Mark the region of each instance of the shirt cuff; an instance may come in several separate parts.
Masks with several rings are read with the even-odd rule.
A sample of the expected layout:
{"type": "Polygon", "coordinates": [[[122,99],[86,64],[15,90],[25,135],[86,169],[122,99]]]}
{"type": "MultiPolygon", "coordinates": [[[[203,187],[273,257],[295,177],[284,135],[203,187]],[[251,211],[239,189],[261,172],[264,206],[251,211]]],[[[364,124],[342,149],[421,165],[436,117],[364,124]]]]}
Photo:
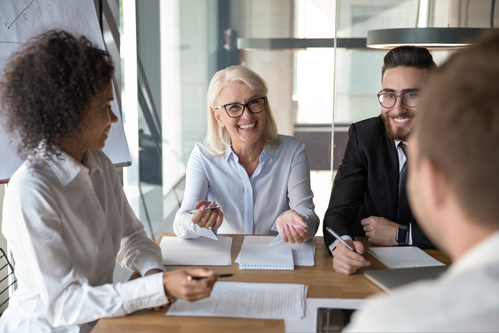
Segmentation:
{"type": "MultiPolygon", "coordinates": [[[[329,246],[329,248],[331,252],[332,253],[335,248],[340,241],[341,240],[337,239],[329,246]]],[[[343,239],[344,240],[354,240],[348,235],[344,235],[340,237],[343,239]]]]}
{"type": "Polygon", "coordinates": [[[135,265],[139,273],[143,276],[150,270],[153,269],[159,269],[165,272],[166,270],[163,265],[161,259],[151,255],[147,255],[149,256],[145,256],[138,261],[135,265]]]}
{"type": "Polygon", "coordinates": [[[130,313],[142,309],[161,306],[167,304],[168,300],[165,294],[163,283],[163,273],[158,273],[130,281],[121,284],[121,292],[123,299],[123,305],[127,312],[130,313]]]}
{"type": "Polygon", "coordinates": [[[408,243],[406,244],[410,245],[413,245],[412,232],[412,225],[413,224],[409,223],[408,239],[408,243]]]}

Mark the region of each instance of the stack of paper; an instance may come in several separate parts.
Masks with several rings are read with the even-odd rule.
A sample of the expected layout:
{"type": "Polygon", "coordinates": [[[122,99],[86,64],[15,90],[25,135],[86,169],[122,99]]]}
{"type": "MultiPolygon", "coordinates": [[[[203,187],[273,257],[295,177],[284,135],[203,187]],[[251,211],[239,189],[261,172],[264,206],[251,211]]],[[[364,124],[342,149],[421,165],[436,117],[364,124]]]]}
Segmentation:
{"type": "Polygon", "coordinates": [[[189,316],[230,317],[249,318],[272,319],[292,319],[303,318],[305,314],[306,297],[308,286],[297,284],[276,284],[254,283],[224,282],[216,282],[209,298],[190,303],[180,299],[171,305],[166,315],[189,316]]]}
{"type": "Polygon", "coordinates": [[[164,265],[191,265],[214,266],[226,266],[231,265],[231,251],[232,237],[219,237],[219,240],[214,240],[203,237],[192,239],[184,239],[176,237],[168,237],[163,237],[160,244],[164,265]]]}
{"type": "MultiPolygon", "coordinates": [[[[282,239],[280,243],[274,243],[274,240],[280,237],[266,236],[245,236],[243,243],[243,245],[251,249],[254,256],[258,256],[259,258],[268,256],[276,251],[277,252],[281,251],[279,249],[291,249],[292,257],[294,265],[303,266],[314,266],[315,262],[314,259],[315,255],[316,243],[315,239],[300,244],[282,243],[282,239]]],[[[240,263],[243,246],[241,250],[235,262],[240,263]]]]}

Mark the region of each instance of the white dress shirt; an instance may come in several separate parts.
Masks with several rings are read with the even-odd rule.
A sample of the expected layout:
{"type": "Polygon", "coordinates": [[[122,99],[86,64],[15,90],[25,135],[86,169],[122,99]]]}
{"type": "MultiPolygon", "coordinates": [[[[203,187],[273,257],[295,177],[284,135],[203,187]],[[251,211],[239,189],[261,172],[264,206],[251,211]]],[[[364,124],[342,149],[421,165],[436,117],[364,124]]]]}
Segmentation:
{"type": "MultiPolygon", "coordinates": [[[[402,170],[403,167],[407,160],[407,158],[401,147],[399,147],[399,143],[403,141],[395,140],[394,141],[395,147],[397,152],[399,164],[399,175],[402,170]]],[[[411,223],[409,223],[408,234],[408,241],[407,245],[413,245],[412,234],[412,227],[411,223]]],[[[337,239],[329,246],[331,253],[335,248],[340,241],[337,239]]],[[[344,240],[353,240],[351,236],[347,235],[344,235],[340,237],[344,240]]],[[[403,142],[407,146],[407,142],[403,142]]]]}
{"type": "Polygon", "coordinates": [[[97,319],[104,317],[123,316],[140,309],[167,304],[161,274],[155,274],[128,282],[112,284],[115,259],[124,266],[143,275],[148,271],[155,268],[163,270],[159,246],[149,239],[128,203],[113,164],[101,150],[86,150],[83,165],[66,154],[62,154],[63,159],[41,160],[35,163],[26,162],[15,172],[6,191],[3,214],[3,231],[16,262],[15,273],[18,280],[18,288],[14,293],[7,309],[0,319],[0,332],[89,332],[97,319]]]}
{"type": "Polygon", "coordinates": [[[249,177],[243,165],[239,163],[238,157],[229,146],[224,155],[213,157],[202,143],[196,144],[188,162],[186,173],[186,186],[182,205],[176,215],[174,226],[174,230],[177,236],[184,238],[195,238],[207,232],[213,232],[204,228],[200,228],[191,221],[192,216],[186,212],[194,209],[195,203],[201,200],[215,201],[222,206],[224,220],[217,232],[233,234],[277,234],[272,228],[280,214],[292,209],[301,215],[312,238],[315,234],[319,225],[319,219],[314,211],[313,194],[310,185],[310,170],[304,143],[291,136],[279,135],[280,146],[276,147],[264,147],[259,159],[259,163],[253,174],[249,177]]]}
{"type": "Polygon", "coordinates": [[[499,328],[499,231],[492,235],[471,249],[458,260],[437,280],[421,282],[409,285],[396,289],[392,295],[374,296],[370,302],[364,302],[365,306],[354,314],[352,322],[346,327],[345,332],[437,332],[441,331],[454,332],[497,332],[499,328]]]}

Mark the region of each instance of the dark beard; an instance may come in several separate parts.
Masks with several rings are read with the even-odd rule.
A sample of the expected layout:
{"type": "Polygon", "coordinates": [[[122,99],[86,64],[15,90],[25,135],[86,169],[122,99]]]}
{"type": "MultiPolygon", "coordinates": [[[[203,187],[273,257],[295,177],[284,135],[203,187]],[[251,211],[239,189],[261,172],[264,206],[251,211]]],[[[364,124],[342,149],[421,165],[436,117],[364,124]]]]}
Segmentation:
{"type": "Polygon", "coordinates": [[[407,142],[410,132],[406,133],[403,132],[405,131],[401,128],[396,128],[398,129],[394,132],[390,123],[390,118],[387,113],[381,113],[381,115],[383,122],[385,126],[386,133],[389,138],[394,141],[396,140],[401,141],[407,142]]]}

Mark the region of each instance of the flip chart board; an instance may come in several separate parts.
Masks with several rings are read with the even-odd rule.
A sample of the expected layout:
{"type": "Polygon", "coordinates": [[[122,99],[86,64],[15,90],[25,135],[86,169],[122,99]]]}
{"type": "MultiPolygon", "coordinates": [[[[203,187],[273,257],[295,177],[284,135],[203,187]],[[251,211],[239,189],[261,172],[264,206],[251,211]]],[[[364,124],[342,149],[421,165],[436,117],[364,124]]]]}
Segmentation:
{"type": "MultiPolygon", "coordinates": [[[[93,0],[0,0],[0,77],[3,76],[4,70],[10,55],[31,38],[51,29],[62,29],[77,35],[84,35],[100,48],[105,49],[104,44],[93,0]]],[[[115,98],[113,102],[112,109],[119,119],[117,123],[113,124],[105,146],[103,150],[115,165],[130,165],[131,158],[126,141],[118,105],[115,98]]],[[[2,126],[0,126],[0,182],[6,182],[23,162],[16,154],[16,144],[9,139],[2,126]]],[[[120,60],[114,58],[115,62],[120,60]]]]}

